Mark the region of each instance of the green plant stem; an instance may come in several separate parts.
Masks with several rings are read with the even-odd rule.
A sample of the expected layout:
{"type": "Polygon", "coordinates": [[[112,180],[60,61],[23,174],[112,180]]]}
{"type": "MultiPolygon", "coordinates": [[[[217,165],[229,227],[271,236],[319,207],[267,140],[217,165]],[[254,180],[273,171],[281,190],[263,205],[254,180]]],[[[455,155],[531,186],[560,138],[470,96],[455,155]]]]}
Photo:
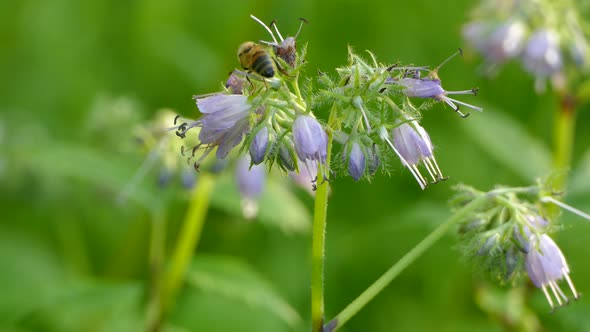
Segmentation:
{"type": "Polygon", "coordinates": [[[337,315],[324,327],[323,332],[332,332],[337,330],[342,327],[345,323],[355,315],[383,290],[405,269],[418,258],[437,241],[456,223],[464,218],[469,214],[483,205],[491,197],[488,195],[481,195],[459,210],[444,223],[439,226],[413,248],[394,264],[379,278],[372,284],[337,315]]]}
{"type": "Polygon", "coordinates": [[[150,277],[150,299],[147,306],[147,331],[152,332],[156,332],[160,330],[161,323],[162,319],[161,302],[162,278],[163,274],[162,268],[164,259],[165,251],[166,226],[164,214],[161,209],[156,209],[152,212],[149,261],[150,277]]]}
{"type": "Polygon", "coordinates": [[[179,289],[184,279],[187,267],[192,259],[194,254],[194,250],[199,240],[209,205],[211,193],[215,184],[213,176],[205,173],[201,173],[198,178],[196,185],[191,194],[191,200],[180,231],[176,245],[172,253],[169,267],[163,281],[161,307],[164,314],[173,303],[179,289]]]}
{"type": "Polygon", "coordinates": [[[560,172],[558,176],[556,185],[558,186],[557,190],[564,190],[567,180],[567,171],[569,170],[571,163],[575,129],[575,103],[574,98],[568,95],[561,96],[560,106],[557,110],[555,114],[553,138],[554,147],[553,156],[553,166],[554,170],[560,172]]]}
{"type": "Polygon", "coordinates": [[[330,130],[328,136],[327,159],[324,167],[320,165],[318,172],[318,183],[315,197],[313,227],[312,236],[312,264],[311,287],[311,308],[312,332],[322,332],[324,320],[324,274],[325,252],[325,241],[326,223],[328,199],[329,185],[328,179],[330,166],[330,160],[333,136],[330,130]]]}

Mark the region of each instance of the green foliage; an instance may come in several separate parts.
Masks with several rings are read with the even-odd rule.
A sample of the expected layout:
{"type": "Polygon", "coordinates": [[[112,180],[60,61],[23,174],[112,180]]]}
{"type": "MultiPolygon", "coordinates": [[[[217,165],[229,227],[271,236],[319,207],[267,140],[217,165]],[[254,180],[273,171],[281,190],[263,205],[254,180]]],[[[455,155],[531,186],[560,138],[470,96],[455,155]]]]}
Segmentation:
{"type": "MultiPolygon", "coordinates": [[[[153,220],[160,218],[164,226],[163,263],[167,263],[188,204],[187,193],[176,181],[163,188],[157,185],[158,168],[154,165],[135,183],[121,205],[120,196],[144,161],[145,149],[134,141],[137,127],[146,124],[162,107],[192,119],[198,115],[191,95],[219,90],[219,81],[239,65],[235,51],[243,40],[268,40],[268,34],[247,16],[253,13],[267,23],[276,18],[285,34],[293,35],[302,16],[311,22],[302,29],[297,45],[309,45],[301,73],[313,77],[319,68],[330,77],[333,69],[347,64],[347,44],[358,50],[371,49],[382,62],[434,66],[463,44],[459,32],[472,2],[311,1],[146,1],[140,2],[51,0],[0,1],[0,222],[0,330],[13,332],[146,331],[147,304],[152,296],[154,261],[150,248],[153,220]]],[[[436,148],[437,160],[450,178],[422,192],[396,158],[382,160],[388,175],[378,173],[371,182],[340,179],[331,183],[326,260],[326,311],[331,317],[447,216],[443,205],[451,195],[450,186],[464,181],[480,188],[490,188],[496,183],[527,184],[550,169],[549,151],[552,112],[558,101],[534,95],[532,79],[517,68],[505,67],[493,81],[476,77],[477,64],[467,51],[465,57],[448,63],[441,72],[446,87],[478,86],[485,111],[460,120],[446,105],[430,102],[422,120],[436,148]]],[[[243,218],[237,191],[229,169],[217,182],[200,241],[188,277],[163,326],[162,332],[212,331],[309,331],[310,197],[293,187],[285,174],[272,174],[259,204],[259,216],[249,222],[243,218]]],[[[512,329],[499,314],[508,299],[480,294],[487,285],[459,260],[455,241],[445,239],[400,276],[341,331],[495,331],[512,329]]],[[[588,225],[565,215],[559,242],[571,265],[573,278],[582,294],[590,288],[590,266],[586,264],[588,225]]],[[[590,329],[586,297],[550,316],[543,294],[533,292],[529,302],[546,331],[582,331],[590,329]]],[[[573,199],[589,207],[588,108],[580,108],[570,188],[573,199]]],[[[579,98],[588,99],[589,83],[580,84],[579,98]]],[[[529,310],[517,311],[527,317],[529,310]]]]}

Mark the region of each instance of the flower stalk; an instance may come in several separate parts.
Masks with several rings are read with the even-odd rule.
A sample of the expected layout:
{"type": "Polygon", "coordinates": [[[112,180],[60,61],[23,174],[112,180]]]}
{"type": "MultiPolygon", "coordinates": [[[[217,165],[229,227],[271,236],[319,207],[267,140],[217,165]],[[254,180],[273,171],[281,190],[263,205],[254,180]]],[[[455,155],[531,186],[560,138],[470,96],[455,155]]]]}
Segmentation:
{"type": "MultiPolygon", "coordinates": [[[[314,208],[314,213],[312,237],[312,265],[311,288],[311,304],[312,332],[322,332],[324,321],[324,276],[325,254],[325,242],[328,200],[329,184],[329,172],[326,170],[325,178],[318,180],[314,208]]],[[[330,166],[331,153],[333,138],[332,132],[328,130],[328,143],[326,160],[324,165],[320,165],[317,167],[324,167],[329,170],[330,166]]],[[[321,174],[321,170],[318,170],[318,174],[321,174]]]]}
{"type": "Polygon", "coordinates": [[[489,200],[489,196],[481,195],[459,210],[444,223],[439,226],[394,264],[380,277],[329,322],[325,326],[323,332],[333,332],[340,328],[354,316],[389,285],[396,277],[421,256],[441,238],[449,229],[468,215],[479,208],[489,200]]]}
{"type": "Polygon", "coordinates": [[[162,286],[161,307],[161,312],[166,313],[172,304],[183,281],[188,266],[194,254],[194,252],[199,240],[209,204],[210,197],[215,183],[213,176],[205,173],[201,173],[199,180],[192,192],[191,200],[175,247],[170,260],[170,264],[163,278],[162,286]]]}

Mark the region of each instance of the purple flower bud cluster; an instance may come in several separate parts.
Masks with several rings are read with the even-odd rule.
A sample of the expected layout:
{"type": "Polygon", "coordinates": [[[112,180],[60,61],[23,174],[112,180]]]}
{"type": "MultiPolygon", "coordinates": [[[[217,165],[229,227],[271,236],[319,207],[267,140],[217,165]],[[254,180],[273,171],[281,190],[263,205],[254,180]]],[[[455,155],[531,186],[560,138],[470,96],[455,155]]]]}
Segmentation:
{"type": "MultiPolygon", "coordinates": [[[[570,277],[570,270],[564,255],[549,234],[554,228],[552,222],[541,215],[539,204],[556,201],[551,197],[537,197],[538,191],[545,191],[544,184],[539,185],[526,188],[517,188],[499,187],[488,192],[481,192],[464,185],[457,188],[459,192],[454,201],[458,207],[472,204],[474,200],[480,200],[481,204],[461,220],[460,233],[464,242],[465,254],[472,259],[495,279],[508,283],[515,281],[521,276],[528,276],[532,283],[543,291],[551,308],[564,305],[569,302],[569,298],[561,288],[560,281],[565,280],[575,300],[580,297],[570,277]]],[[[558,201],[559,206],[585,217],[590,217],[578,210],[558,201]]]]}
{"type": "Polygon", "coordinates": [[[569,59],[573,65],[582,68],[588,65],[589,52],[588,43],[574,4],[567,6],[557,5],[551,2],[514,2],[511,10],[507,11],[496,5],[492,5],[491,0],[482,0],[482,6],[488,10],[481,10],[472,20],[463,27],[463,35],[465,39],[485,60],[485,73],[494,74],[503,63],[512,59],[520,59],[524,69],[535,77],[535,87],[538,92],[542,92],[545,87],[545,81],[549,78],[558,89],[563,83],[564,67],[569,59]],[[554,19],[550,20],[542,13],[551,13],[554,19]],[[497,8],[497,13],[490,9],[497,8]]]}

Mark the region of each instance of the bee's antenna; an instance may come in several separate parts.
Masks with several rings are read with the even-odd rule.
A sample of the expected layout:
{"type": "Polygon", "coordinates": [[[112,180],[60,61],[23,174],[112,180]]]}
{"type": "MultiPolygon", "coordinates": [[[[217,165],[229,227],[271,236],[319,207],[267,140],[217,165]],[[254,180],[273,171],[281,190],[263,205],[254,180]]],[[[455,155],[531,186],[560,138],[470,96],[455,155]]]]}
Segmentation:
{"type": "Polygon", "coordinates": [[[437,73],[439,69],[449,61],[453,58],[458,55],[463,55],[463,52],[461,48],[458,48],[458,51],[456,52],[446,59],[438,66],[433,70],[433,72],[437,73]]]}
{"type": "Polygon", "coordinates": [[[281,35],[279,31],[276,23],[276,19],[273,19],[271,23],[270,22],[270,26],[274,28],[277,34],[281,41],[281,42],[285,40],[284,39],[282,35],[281,35]]]}
{"type": "Polygon", "coordinates": [[[301,21],[301,23],[297,32],[295,36],[294,37],[296,40],[301,30],[304,23],[306,24],[310,24],[309,23],[305,18],[299,18],[301,21]]]}
{"type": "Polygon", "coordinates": [[[272,38],[275,43],[278,44],[278,43],[271,29],[259,19],[253,15],[250,15],[250,17],[256,21],[261,25],[268,31],[272,38]]]}

